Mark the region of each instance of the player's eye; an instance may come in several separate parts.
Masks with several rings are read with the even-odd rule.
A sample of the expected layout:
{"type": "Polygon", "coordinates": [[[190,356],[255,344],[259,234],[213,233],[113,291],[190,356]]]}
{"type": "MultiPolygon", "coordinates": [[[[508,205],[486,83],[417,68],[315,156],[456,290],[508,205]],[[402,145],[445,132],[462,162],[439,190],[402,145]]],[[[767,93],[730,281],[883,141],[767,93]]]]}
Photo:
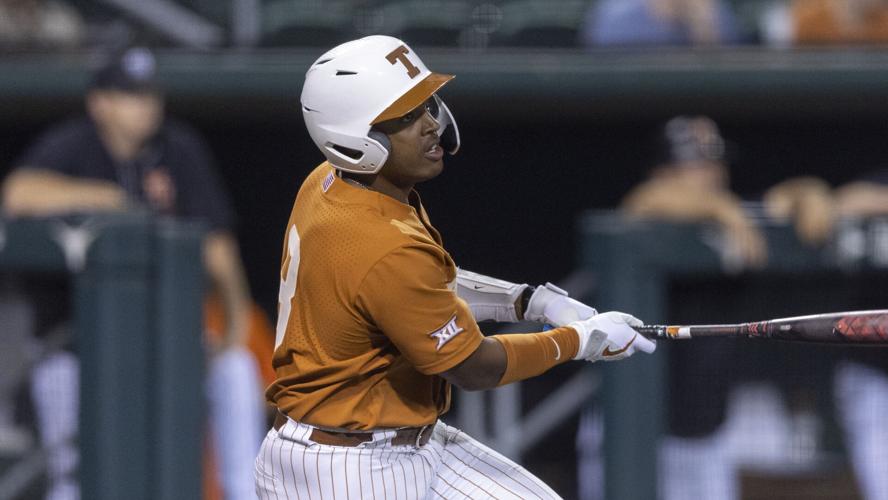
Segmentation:
{"type": "Polygon", "coordinates": [[[399,122],[403,124],[408,124],[413,122],[417,117],[419,113],[415,110],[411,111],[404,115],[399,118],[399,122]]]}
{"type": "Polygon", "coordinates": [[[422,105],[415,109],[398,118],[398,122],[405,125],[413,122],[427,112],[436,120],[438,119],[439,107],[438,103],[434,96],[423,103],[422,105]]]}
{"type": "Polygon", "coordinates": [[[424,104],[425,109],[431,116],[437,120],[439,115],[440,111],[437,99],[433,96],[427,100],[424,104]]]}

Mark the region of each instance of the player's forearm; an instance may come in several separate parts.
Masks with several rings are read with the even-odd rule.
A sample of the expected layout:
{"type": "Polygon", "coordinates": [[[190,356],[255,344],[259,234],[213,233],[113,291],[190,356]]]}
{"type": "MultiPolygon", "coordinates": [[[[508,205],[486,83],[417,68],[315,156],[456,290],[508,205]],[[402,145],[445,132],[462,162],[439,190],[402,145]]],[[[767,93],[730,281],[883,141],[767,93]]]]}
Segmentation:
{"type": "Polygon", "coordinates": [[[209,235],[204,244],[204,254],[205,266],[215,289],[222,300],[225,316],[224,346],[243,344],[246,340],[246,336],[250,303],[248,286],[236,242],[231,234],[227,232],[216,232],[209,235]]]}
{"type": "Polygon", "coordinates": [[[651,183],[641,186],[626,197],[621,207],[628,214],[640,217],[679,221],[693,221],[712,220],[726,225],[743,216],[739,198],[729,192],[720,190],[716,191],[702,192],[679,183],[651,183]]]}
{"type": "Polygon", "coordinates": [[[855,182],[839,188],[836,195],[837,211],[841,217],[861,217],[888,214],[888,186],[866,182],[855,182]]]}
{"type": "Polygon", "coordinates": [[[497,385],[504,385],[539,375],[558,365],[573,359],[577,354],[579,347],[579,337],[576,331],[571,327],[561,327],[549,331],[536,333],[495,335],[492,338],[501,343],[505,351],[507,360],[504,372],[497,385]]]}
{"type": "Polygon", "coordinates": [[[3,185],[3,209],[6,214],[13,216],[33,216],[50,215],[74,211],[98,211],[121,210],[126,207],[126,193],[117,185],[109,181],[80,179],[49,171],[34,169],[24,169],[12,173],[3,185]]]}
{"type": "Polygon", "coordinates": [[[473,354],[456,367],[442,374],[445,379],[464,390],[485,390],[540,375],[555,366],[570,360],[576,355],[579,345],[578,335],[573,328],[565,327],[543,332],[506,334],[496,335],[485,338],[473,354]]]}

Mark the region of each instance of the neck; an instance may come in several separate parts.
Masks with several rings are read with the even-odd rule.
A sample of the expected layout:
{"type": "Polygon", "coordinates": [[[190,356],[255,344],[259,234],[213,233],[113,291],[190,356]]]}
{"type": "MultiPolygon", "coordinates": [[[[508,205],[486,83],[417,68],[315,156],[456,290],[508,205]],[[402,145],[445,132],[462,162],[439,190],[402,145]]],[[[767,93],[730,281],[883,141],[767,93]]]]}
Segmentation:
{"type": "Polygon", "coordinates": [[[124,134],[105,128],[100,127],[99,132],[100,138],[110,154],[112,158],[118,161],[129,161],[135,158],[143,145],[143,141],[137,141],[132,139],[124,134]]]}
{"type": "Polygon", "coordinates": [[[409,204],[409,197],[410,193],[413,189],[413,184],[406,186],[398,186],[381,176],[377,176],[373,183],[369,187],[374,190],[391,197],[405,204],[409,204]]]}
{"type": "Polygon", "coordinates": [[[370,175],[354,174],[342,171],[341,176],[345,179],[355,182],[370,190],[375,191],[393,198],[405,204],[409,204],[409,196],[414,186],[413,184],[402,186],[396,185],[382,175],[376,174],[370,175]]]}

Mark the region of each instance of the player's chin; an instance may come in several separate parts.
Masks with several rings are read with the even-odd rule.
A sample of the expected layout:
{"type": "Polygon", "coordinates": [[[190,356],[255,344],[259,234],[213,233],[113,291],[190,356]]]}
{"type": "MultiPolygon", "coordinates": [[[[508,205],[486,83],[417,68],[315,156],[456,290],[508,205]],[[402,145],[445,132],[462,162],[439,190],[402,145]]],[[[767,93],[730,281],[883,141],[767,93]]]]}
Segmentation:
{"type": "Polygon", "coordinates": [[[420,176],[425,180],[429,180],[438,176],[443,170],[443,159],[432,160],[424,158],[422,162],[421,161],[420,176]]]}

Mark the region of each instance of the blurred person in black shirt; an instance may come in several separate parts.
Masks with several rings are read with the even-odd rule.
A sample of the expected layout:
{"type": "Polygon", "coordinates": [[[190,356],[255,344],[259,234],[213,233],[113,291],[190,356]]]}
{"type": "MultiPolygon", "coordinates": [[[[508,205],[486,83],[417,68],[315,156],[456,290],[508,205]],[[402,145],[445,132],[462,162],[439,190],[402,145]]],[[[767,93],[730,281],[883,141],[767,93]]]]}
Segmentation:
{"type": "MultiPolygon", "coordinates": [[[[780,460],[780,454],[789,452],[791,416],[780,392],[770,379],[750,385],[737,383],[733,369],[742,369],[744,356],[734,343],[698,343],[670,346],[669,379],[694,381],[669,388],[669,435],[664,437],[660,449],[660,494],[663,499],[701,498],[730,500],[739,496],[737,466],[768,459],[780,460]],[[740,428],[750,411],[758,411],[762,429],[752,435],[740,428]],[[767,440],[768,446],[757,445],[767,440]]],[[[663,123],[655,138],[649,175],[623,198],[619,209],[630,216],[656,221],[713,223],[721,231],[718,239],[711,240],[727,271],[756,270],[767,265],[768,245],[758,221],[774,216],[793,220],[799,238],[809,244],[821,245],[829,235],[832,225],[830,188],[820,179],[800,177],[779,184],[768,190],[759,203],[746,201],[729,189],[729,148],[716,123],[706,116],[677,116],[663,123]]]]}
{"type": "Polygon", "coordinates": [[[767,261],[767,244],[760,230],[744,209],[742,199],[730,190],[728,166],[725,157],[727,147],[714,121],[706,117],[679,116],[667,121],[655,140],[653,166],[647,179],[632,189],[622,200],[620,209],[629,215],[660,220],[681,221],[709,221],[718,224],[724,231],[726,249],[742,267],[759,268],[767,261]]]}
{"type": "MultiPolygon", "coordinates": [[[[888,354],[884,350],[862,349],[847,350],[835,369],[833,390],[838,420],[844,434],[846,448],[861,492],[866,500],[888,500],[888,430],[884,425],[885,416],[888,411],[888,354]]],[[[870,172],[834,190],[834,215],[836,219],[854,220],[888,215],[888,168],[870,172]]]]}
{"type": "MultiPolygon", "coordinates": [[[[713,222],[721,229],[720,252],[725,262],[738,269],[762,268],[767,262],[767,243],[755,220],[745,210],[741,198],[730,190],[726,143],[714,121],[704,116],[676,116],[660,127],[653,141],[652,167],[647,178],[631,190],[621,202],[620,210],[631,216],[650,220],[678,222],[713,222]]],[[[679,380],[693,380],[693,388],[681,383],[670,391],[668,436],[664,436],[659,448],[658,492],[664,500],[695,498],[730,500],[738,498],[738,488],[734,468],[722,430],[725,419],[729,379],[721,374],[734,352],[719,345],[697,343],[670,348],[669,375],[679,380]],[[706,400],[701,403],[701,393],[706,400]]]]}
{"type": "MultiPolygon", "coordinates": [[[[261,386],[255,361],[245,346],[250,301],[248,287],[233,229],[234,217],[228,198],[213,168],[210,152],[197,133],[184,124],[164,115],[164,100],[156,79],[155,59],[148,49],[133,47],[110,59],[94,76],[86,97],[87,116],[76,118],[51,128],[24,153],[3,185],[3,208],[8,216],[42,216],[82,212],[121,211],[139,207],[157,214],[203,221],[209,229],[203,245],[204,263],[215,292],[223,306],[226,327],[220,336],[207,336],[210,353],[206,387],[220,479],[226,498],[254,498],[252,464],[262,438],[264,423],[261,386]]],[[[49,498],[78,498],[76,481],[71,477],[78,459],[73,440],[77,427],[76,358],[66,353],[55,353],[35,367],[32,388],[42,441],[49,450],[51,487],[49,498]],[[67,404],[60,404],[59,393],[64,393],[67,404]],[[59,380],[69,380],[66,388],[59,387],[59,380]]]]}
{"type": "MultiPolygon", "coordinates": [[[[761,268],[767,263],[768,245],[756,221],[765,219],[790,221],[800,242],[819,247],[832,237],[838,220],[888,214],[888,169],[871,173],[835,190],[823,180],[812,176],[792,177],[766,190],[758,202],[746,202],[730,191],[725,143],[714,121],[704,116],[678,116],[666,122],[658,135],[654,166],[648,178],[628,193],[620,206],[625,213],[642,218],[680,222],[712,222],[723,229],[721,254],[736,270],[761,268]]],[[[749,353],[726,343],[698,343],[670,346],[670,379],[694,381],[691,385],[671,387],[669,415],[671,436],[664,439],[661,451],[660,491],[663,498],[737,498],[736,466],[766,460],[764,447],[775,451],[793,446],[791,435],[811,408],[789,415],[779,392],[760,385],[751,393],[748,385],[737,385],[735,371],[744,372],[749,353]],[[758,411],[755,435],[736,435],[733,416],[758,411]],[[762,441],[762,432],[777,430],[766,441],[762,441]]],[[[888,407],[888,374],[885,353],[871,349],[836,352],[832,355],[845,358],[835,367],[834,388],[838,418],[846,438],[846,445],[862,492],[867,499],[888,500],[888,434],[881,422],[888,407]]],[[[789,378],[778,370],[793,371],[788,359],[784,367],[773,366],[773,380],[789,378]]]]}

